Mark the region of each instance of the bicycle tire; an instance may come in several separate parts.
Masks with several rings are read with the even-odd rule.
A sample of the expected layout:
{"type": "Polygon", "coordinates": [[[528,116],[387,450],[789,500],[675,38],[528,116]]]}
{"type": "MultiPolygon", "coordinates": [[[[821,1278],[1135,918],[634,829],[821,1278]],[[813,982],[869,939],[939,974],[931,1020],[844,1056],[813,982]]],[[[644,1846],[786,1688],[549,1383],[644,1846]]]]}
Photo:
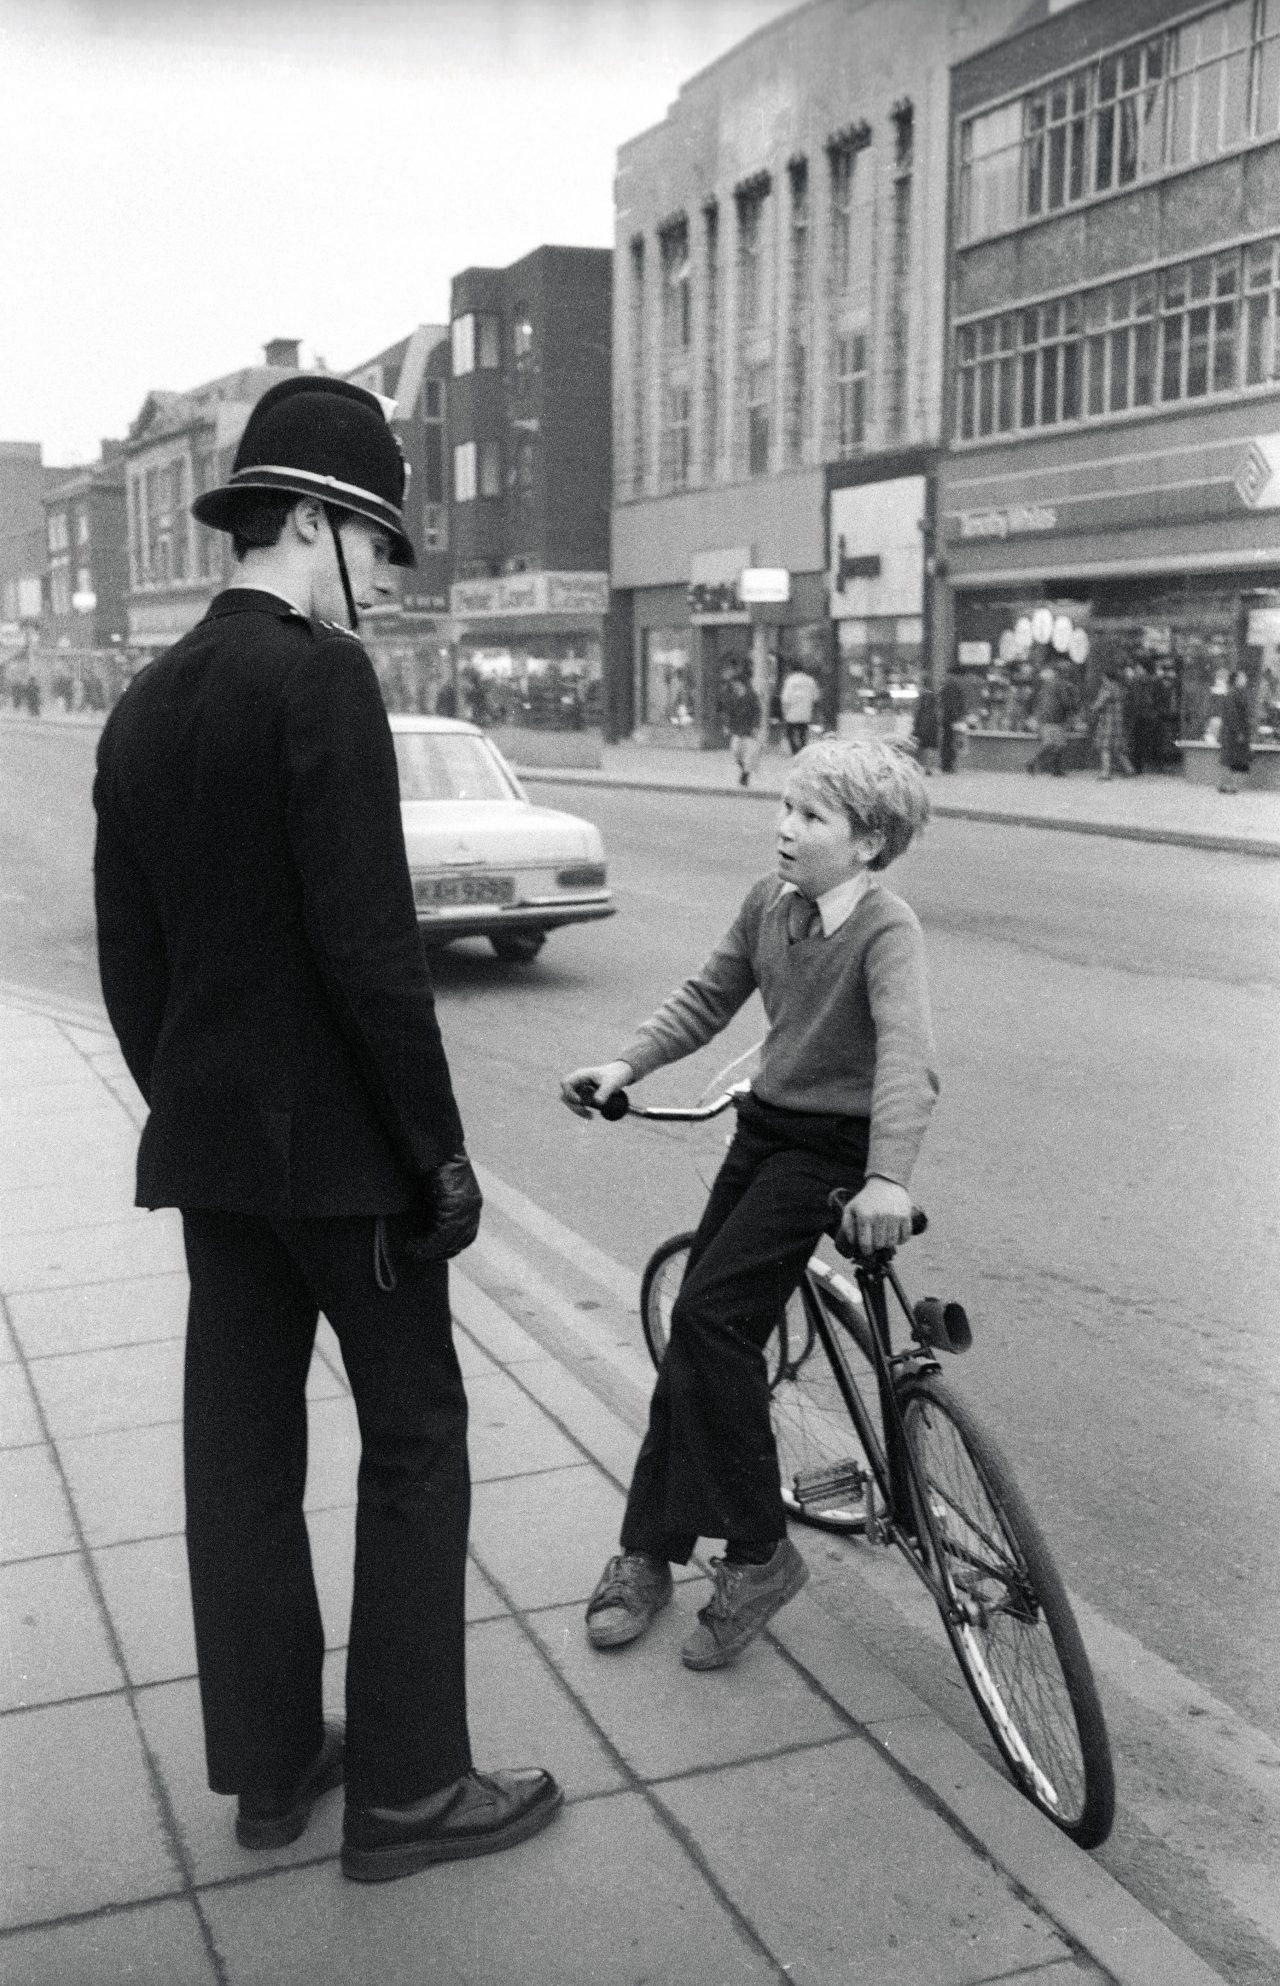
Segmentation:
{"type": "MultiPolygon", "coordinates": [[[[851,1417],[826,1347],[829,1327],[807,1279],[791,1297],[781,1330],[772,1334],[765,1348],[771,1400],[771,1418],[777,1450],[783,1501],[789,1516],[814,1528],[845,1534],[865,1529],[865,1456],[854,1436],[851,1417]],[[824,1499],[816,1490],[823,1478],[829,1481],[831,1494],[824,1499]]],[[[655,1367],[660,1365],[668,1344],[671,1309],[680,1286],[692,1233],[672,1235],[651,1256],[641,1280],[641,1316],[645,1340],[655,1367]]]]}
{"type": "MultiPolygon", "coordinates": [[[[655,1368],[660,1367],[669,1339],[671,1310],[683,1279],[686,1256],[695,1235],[692,1230],[670,1236],[651,1255],[642,1274],[640,1301],[642,1328],[649,1353],[655,1368]]],[[[784,1326],[784,1334],[773,1333],[765,1346],[767,1372],[771,1391],[786,1357],[787,1338],[784,1326]]]]}
{"type": "Polygon", "coordinates": [[[1089,1661],[1065,1589],[1044,1539],[1000,1449],[965,1405],[932,1376],[908,1381],[901,1394],[904,1431],[928,1491],[929,1515],[921,1513],[915,1475],[910,1482],[918,1535],[926,1560],[954,1601],[956,1612],[938,1602],[954,1652],[993,1739],[1019,1789],[1081,1847],[1094,1849],[1107,1839],[1114,1819],[1114,1771],[1105,1720],[1089,1661]]]}

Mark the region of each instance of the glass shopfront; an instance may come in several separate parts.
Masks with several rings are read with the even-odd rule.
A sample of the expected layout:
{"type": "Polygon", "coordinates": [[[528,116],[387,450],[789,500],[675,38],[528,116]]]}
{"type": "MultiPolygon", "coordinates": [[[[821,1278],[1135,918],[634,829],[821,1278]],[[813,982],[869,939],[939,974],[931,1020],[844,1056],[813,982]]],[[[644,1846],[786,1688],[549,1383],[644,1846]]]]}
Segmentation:
{"type": "Polygon", "coordinates": [[[879,732],[897,733],[909,730],[920,687],[924,659],[922,618],[918,615],[905,617],[873,617],[837,621],[839,729],[850,734],[867,727],[879,732]]]}
{"type": "Polygon", "coordinates": [[[599,727],[602,721],[603,671],[603,643],[597,636],[540,634],[497,641],[490,635],[483,643],[478,634],[461,644],[458,659],[458,715],[487,727],[514,726],[526,729],[571,731],[599,727]]]}
{"type": "Polygon", "coordinates": [[[639,694],[637,700],[637,721],[642,725],[661,730],[687,730],[695,723],[695,687],[693,679],[693,629],[686,627],[645,628],[640,637],[639,694]]]}

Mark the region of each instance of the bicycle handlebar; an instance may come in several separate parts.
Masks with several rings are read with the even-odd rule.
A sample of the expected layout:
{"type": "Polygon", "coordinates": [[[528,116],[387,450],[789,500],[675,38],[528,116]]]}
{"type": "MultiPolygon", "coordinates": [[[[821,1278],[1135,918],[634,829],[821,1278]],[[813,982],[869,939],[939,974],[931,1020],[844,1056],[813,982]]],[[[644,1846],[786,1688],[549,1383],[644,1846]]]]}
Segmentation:
{"type": "Polygon", "coordinates": [[[745,1083],[725,1092],[707,1105],[692,1107],[634,1105],[625,1089],[616,1090],[601,1104],[596,1103],[594,1086],[585,1086],[577,1092],[580,1102],[587,1108],[596,1111],[608,1121],[619,1121],[623,1116],[631,1115],[653,1121],[698,1123],[706,1121],[721,1114],[732,1105],[736,1096],[746,1089],[745,1083]]]}

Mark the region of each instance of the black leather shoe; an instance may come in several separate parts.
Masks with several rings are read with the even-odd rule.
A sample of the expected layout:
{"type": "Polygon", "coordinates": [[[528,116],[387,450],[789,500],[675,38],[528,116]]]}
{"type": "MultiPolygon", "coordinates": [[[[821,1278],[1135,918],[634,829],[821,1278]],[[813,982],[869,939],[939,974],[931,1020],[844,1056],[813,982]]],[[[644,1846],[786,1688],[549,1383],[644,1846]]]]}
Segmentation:
{"type": "Polygon", "coordinates": [[[237,1840],[244,1847],[257,1850],[282,1847],[296,1840],[305,1830],[315,1801],[342,1783],[344,1771],[345,1729],[341,1721],[326,1722],[322,1748],[300,1781],[292,1787],[240,1793],[235,1831],[237,1840]]]}
{"type": "Polygon", "coordinates": [[[472,1770],[446,1792],[402,1809],[347,1806],[341,1862],[344,1875],[357,1881],[378,1882],[406,1876],[435,1863],[499,1852],[536,1834],[552,1820],[563,1803],[563,1792],[551,1775],[537,1768],[485,1774],[472,1770]]]}

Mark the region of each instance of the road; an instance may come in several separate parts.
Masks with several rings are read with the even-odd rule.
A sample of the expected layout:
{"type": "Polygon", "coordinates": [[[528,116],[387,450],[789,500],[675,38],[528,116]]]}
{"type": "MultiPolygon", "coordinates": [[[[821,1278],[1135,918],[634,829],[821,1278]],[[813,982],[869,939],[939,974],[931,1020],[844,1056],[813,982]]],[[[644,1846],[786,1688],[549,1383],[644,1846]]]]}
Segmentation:
{"type": "MultiPolygon", "coordinates": [[[[941,820],[891,873],[926,926],[944,1090],[913,1185],[932,1227],[908,1259],[912,1285],[962,1297],[975,1321],[977,1347],[953,1376],[1000,1434],[1077,1597],[1102,1678],[1118,1754],[1123,1815],[1102,1860],[1234,1981],[1280,1980],[1280,1569],[1280,1374],[1274,1313],[1280,1256],[1280,917],[1280,867],[1244,857],[941,820]]],[[[480,943],[443,955],[436,970],[441,1013],[475,1157],[529,1207],[634,1272],[658,1238],[695,1217],[701,1190],[689,1135],[655,1126],[580,1124],[555,1101],[557,1072],[605,1055],[707,949],[770,854],[772,809],[736,800],[586,790],[539,786],[537,799],[591,815],[605,832],[620,915],[609,924],[556,934],[533,968],[503,968],[480,943]]],[[[88,872],[92,738],[79,732],[0,728],[0,974],[69,998],[97,999],[88,872]]],[[[901,1648],[914,1685],[981,1741],[934,1634],[892,1572],[841,1546],[823,1591],[901,1648]]],[[[649,1095],[686,1099],[760,1029],[748,1011],[721,1044],[649,1081],[649,1095]]]]}

